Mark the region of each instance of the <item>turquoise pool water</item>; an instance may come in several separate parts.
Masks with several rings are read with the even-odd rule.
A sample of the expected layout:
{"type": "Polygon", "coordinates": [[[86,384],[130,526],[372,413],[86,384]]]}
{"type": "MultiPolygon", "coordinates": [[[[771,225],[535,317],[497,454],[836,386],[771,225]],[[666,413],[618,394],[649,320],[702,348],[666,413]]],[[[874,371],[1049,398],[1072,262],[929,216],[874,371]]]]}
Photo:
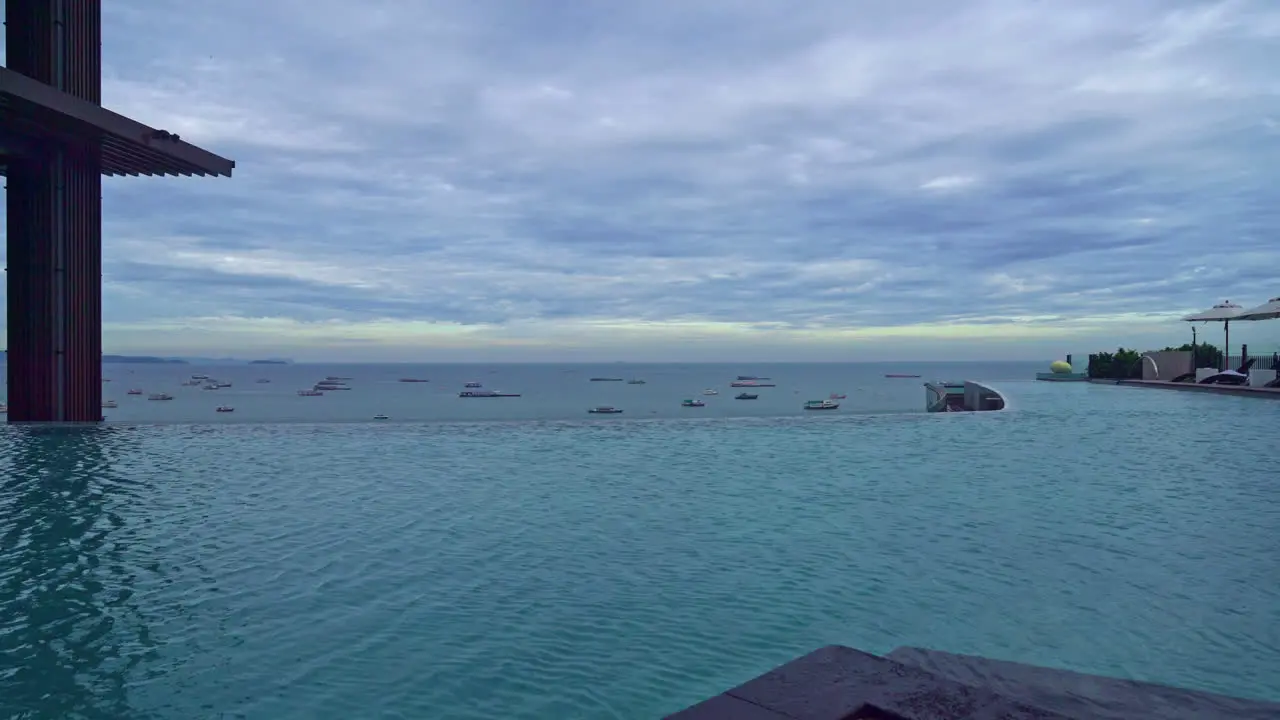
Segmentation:
{"type": "Polygon", "coordinates": [[[75,431],[4,430],[0,443],[0,717],[63,718],[649,718],[683,707],[820,645],[839,642],[875,651],[911,644],[1252,696],[1280,698],[1280,453],[1275,443],[1280,403],[1120,387],[1005,382],[1013,410],[981,415],[899,414],[730,418],[294,424],[134,425],[75,431]]]}

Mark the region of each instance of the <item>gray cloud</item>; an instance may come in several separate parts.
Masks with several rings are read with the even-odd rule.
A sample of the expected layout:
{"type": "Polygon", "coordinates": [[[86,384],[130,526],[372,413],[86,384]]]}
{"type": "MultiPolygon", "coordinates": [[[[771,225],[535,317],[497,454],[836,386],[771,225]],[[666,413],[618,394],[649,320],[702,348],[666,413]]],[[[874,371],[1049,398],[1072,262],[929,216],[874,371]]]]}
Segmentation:
{"type": "Polygon", "coordinates": [[[752,323],[837,330],[1019,319],[1022,327],[1109,321],[1133,313],[1177,314],[1225,298],[1259,302],[1277,293],[1275,170],[1280,160],[1279,6],[1267,1],[1085,0],[1034,11],[1021,0],[904,1],[874,9],[821,0],[796,13],[759,0],[569,4],[552,13],[512,3],[282,1],[268,4],[124,0],[104,6],[105,104],[237,159],[234,180],[110,180],[105,184],[107,320],[132,326],[206,318],[429,322],[555,329],[582,321],[752,323]]]}

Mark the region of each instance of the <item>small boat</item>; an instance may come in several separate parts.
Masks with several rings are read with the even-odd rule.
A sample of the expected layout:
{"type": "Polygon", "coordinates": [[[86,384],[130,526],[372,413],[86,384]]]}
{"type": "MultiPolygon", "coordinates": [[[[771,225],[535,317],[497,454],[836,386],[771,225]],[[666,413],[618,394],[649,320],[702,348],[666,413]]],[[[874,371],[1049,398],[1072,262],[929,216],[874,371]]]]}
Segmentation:
{"type": "Polygon", "coordinates": [[[493,398],[516,397],[520,397],[520,394],[514,393],[506,393],[490,390],[469,390],[458,393],[460,398],[493,398]]]}
{"type": "Polygon", "coordinates": [[[0,414],[7,414],[8,410],[7,405],[0,403],[0,414]]]}
{"type": "Polygon", "coordinates": [[[264,378],[260,378],[255,381],[255,382],[259,384],[266,384],[272,382],[268,379],[264,378]]]}
{"type": "Polygon", "coordinates": [[[758,399],[759,395],[744,392],[735,396],[735,399],[740,400],[753,400],[758,399]]]}
{"type": "Polygon", "coordinates": [[[627,381],[627,384],[634,385],[639,385],[646,384],[646,381],[642,379],[634,379],[627,381]]]}
{"type": "Polygon", "coordinates": [[[828,395],[829,399],[833,400],[846,399],[848,395],[844,394],[840,394],[834,392],[828,395]]]}
{"type": "Polygon", "coordinates": [[[190,375],[191,379],[201,381],[210,379],[209,376],[200,374],[190,375]]]}
{"type": "Polygon", "coordinates": [[[730,383],[730,387],[737,388],[769,388],[776,387],[776,384],[758,382],[754,380],[748,380],[744,381],[735,381],[730,383]]]}
{"type": "Polygon", "coordinates": [[[702,393],[705,396],[711,396],[718,395],[718,391],[709,388],[703,390],[702,393]]]}
{"type": "Polygon", "coordinates": [[[127,395],[143,395],[143,390],[135,388],[127,391],[127,395]]]}
{"type": "Polygon", "coordinates": [[[589,409],[587,413],[594,414],[619,414],[624,413],[622,409],[617,408],[610,406],[599,406],[594,408],[589,409]]]}
{"type": "Polygon", "coordinates": [[[619,382],[623,381],[623,378],[603,377],[594,377],[589,380],[591,382],[619,382]]]}
{"type": "Polygon", "coordinates": [[[327,376],[323,379],[326,381],[342,381],[351,380],[351,377],[331,376],[327,376]]]}
{"type": "Polygon", "coordinates": [[[464,387],[469,388],[482,388],[482,384],[479,382],[474,381],[465,383],[464,387]]]}
{"type": "Polygon", "coordinates": [[[320,396],[324,395],[324,392],[317,390],[312,389],[310,390],[298,390],[296,395],[303,396],[320,396]]]}
{"type": "Polygon", "coordinates": [[[681,404],[682,407],[705,407],[705,402],[699,400],[693,399],[684,399],[681,404]]]}
{"type": "Polygon", "coordinates": [[[351,388],[344,384],[329,382],[319,382],[313,386],[313,389],[322,391],[329,390],[350,390],[351,388]]]}
{"type": "Polygon", "coordinates": [[[113,409],[118,407],[118,403],[113,400],[107,400],[102,403],[102,408],[113,409]]]}
{"type": "Polygon", "coordinates": [[[172,400],[173,396],[166,393],[155,393],[148,396],[148,400],[157,401],[163,401],[172,400]]]}
{"type": "Polygon", "coordinates": [[[839,408],[839,403],[829,400],[812,400],[806,402],[803,407],[804,410],[834,410],[839,408]]]}
{"type": "Polygon", "coordinates": [[[109,378],[104,378],[103,377],[102,382],[111,382],[111,379],[109,378]]]}
{"type": "Polygon", "coordinates": [[[374,420],[388,420],[389,418],[390,417],[384,414],[378,414],[374,416],[373,417],[374,420]]]}
{"type": "Polygon", "coordinates": [[[736,377],[738,381],[749,381],[764,380],[768,380],[771,378],[749,375],[740,375],[736,377]]]}
{"type": "Polygon", "coordinates": [[[228,382],[218,382],[214,384],[216,384],[217,388],[228,388],[232,387],[232,383],[228,382]]]}
{"type": "Polygon", "coordinates": [[[914,374],[885,374],[884,377],[887,378],[920,378],[922,375],[914,374]]]}
{"type": "Polygon", "coordinates": [[[398,382],[407,383],[425,383],[430,381],[426,379],[408,378],[400,378],[398,382]]]}
{"type": "Polygon", "coordinates": [[[224,405],[216,407],[216,412],[221,413],[228,413],[234,411],[234,407],[224,405]]]}
{"type": "Polygon", "coordinates": [[[180,384],[186,387],[193,387],[202,385],[200,380],[187,380],[180,384]]]}

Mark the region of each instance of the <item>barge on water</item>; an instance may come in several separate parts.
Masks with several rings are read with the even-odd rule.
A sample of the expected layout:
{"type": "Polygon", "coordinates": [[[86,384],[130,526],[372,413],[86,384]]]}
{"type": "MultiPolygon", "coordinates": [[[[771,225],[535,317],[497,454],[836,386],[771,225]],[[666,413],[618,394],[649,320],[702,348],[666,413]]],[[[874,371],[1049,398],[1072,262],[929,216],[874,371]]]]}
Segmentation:
{"type": "Polygon", "coordinates": [[[952,382],[937,381],[923,383],[926,390],[926,411],[931,412],[961,412],[1005,410],[1005,400],[1002,395],[990,387],[974,381],[952,382]]]}

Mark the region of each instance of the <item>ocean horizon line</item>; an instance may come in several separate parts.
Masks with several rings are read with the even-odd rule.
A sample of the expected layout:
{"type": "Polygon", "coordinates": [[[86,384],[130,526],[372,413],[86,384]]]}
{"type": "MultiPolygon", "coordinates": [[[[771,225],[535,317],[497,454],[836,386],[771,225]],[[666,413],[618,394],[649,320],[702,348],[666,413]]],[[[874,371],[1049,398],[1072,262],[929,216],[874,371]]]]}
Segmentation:
{"type": "MultiPolygon", "coordinates": [[[[575,366],[627,365],[832,365],[939,364],[953,365],[960,364],[1023,363],[1052,362],[1055,358],[1031,359],[914,360],[910,359],[880,360],[699,360],[677,361],[613,360],[586,361],[582,360],[565,361],[545,360],[432,360],[414,361],[324,360],[291,361],[282,363],[271,363],[262,365],[358,365],[403,366],[448,365],[552,365],[575,366]]],[[[192,365],[218,365],[218,361],[188,361],[192,365]]],[[[250,364],[250,360],[229,359],[227,363],[250,364]]],[[[181,356],[151,356],[170,358],[181,358],[181,356]]],[[[112,365],[130,364],[117,362],[112,365]]]]}

